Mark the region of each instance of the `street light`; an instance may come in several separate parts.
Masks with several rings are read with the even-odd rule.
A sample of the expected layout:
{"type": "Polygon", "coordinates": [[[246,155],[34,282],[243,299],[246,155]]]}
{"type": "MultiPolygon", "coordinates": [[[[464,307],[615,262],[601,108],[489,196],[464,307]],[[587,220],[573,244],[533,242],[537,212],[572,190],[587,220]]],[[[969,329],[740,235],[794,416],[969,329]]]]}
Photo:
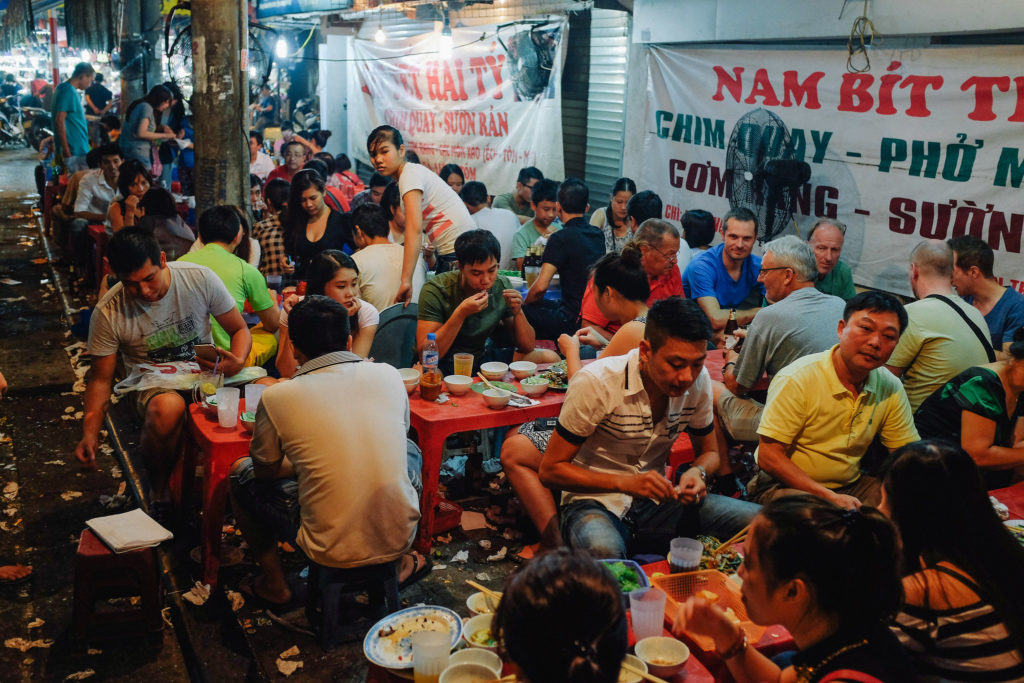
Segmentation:
{"type": "Polygon", "coordinates": [[[275,52],[276,56],[280,59],[284,59],[288,57],[288,45],[286,40],[282,37],[276,41],[275,52]]]}

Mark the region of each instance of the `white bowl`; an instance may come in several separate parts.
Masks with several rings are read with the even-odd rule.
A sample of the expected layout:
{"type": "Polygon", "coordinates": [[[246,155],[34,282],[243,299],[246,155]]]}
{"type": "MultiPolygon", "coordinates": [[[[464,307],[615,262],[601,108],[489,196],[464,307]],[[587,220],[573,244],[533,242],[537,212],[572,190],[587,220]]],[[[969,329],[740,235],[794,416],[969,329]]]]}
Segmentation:
{"type": "Polygon", "coordinates": [[[538,396],[544,394],[547,390],[549,386],[549,382],[546,378],[542,378],[544,381],[538,381],[535,383],[527,383],[520,380],[520,386],[523,393],[533,396],[538,396]]]}
{"type": "Polygon", "coordinates": [[[485,401],[490,408],[495,409],[499,409],[504,408],[508,404],[511,397],[511,392],[500,389],[487,389],[482,392],[485,401]]]}
{"type": "Polygon", "coordinates": [[[537,364],[529,361],[516,361],[508,365],[516,379],[523,379],[536,373],[537,369],[537,364]]]}
{"type": "Polygon", "coordinates": [[[413,368],[401,368],[399,371],[401,378],[406,388],[407,392],[411,394],[419,384],[420,372],[413,368]]]}
{"type": "Polygon", "coordinates": [[[241,413],[239,417],[239,421],[245,430],[249,433],[253,433],[254,429],[255,421],[255,417],[251,420],[247,420],[245,417],[245,413],[241,413]]]}
{"type": "Polygon", "coordinates": [[[496,611],[498,600],[490,597],[481,592],[477,592],[470,595],[466,601],[466,605],[470,612],[475,616],[483,614],[492,614],[496,611]]]}
{"type": "Polygon", "coordinates": [[[449,668],[462,664],[473,664],[486,667],[492,671],[495,679],[499,677],[503,667],[502,659],[494,652],[478,648],[468,648],[451,653],[450,659],[449,668]]]}
{"type": "Polygon", "coordinates": [[[489,683],[495,680],[497,676],[490,668],[484,665],[471,662],[451,665],[442,672],[439,679],[439,683],[489,683]]]}
{"type": "Polygon", "coordinates": [[[481,364],[480,371],[488,380],[499,381],[503,379],[509,370],[509,366],[507,364],[500,362],[489,362],[481,364]]]}
{"type": "Polygon", "coordinates": [[[473,635],[485,630],[489,631],[492,626],[493,614],[483,614],[471,618],[465,622],[463,629],[463,639],[469,647],[493,651],[497,651],[497,644],[493,645],[486,645],[475,642],[471,639],[473,635]]]}
{"type": "MultiPolygon", "coordinates": [[[[642,683],[643,679],[640,675],[625,671],[624,669],[620,669],[617,683],[642,683]]],[[[636,656],[627,654],[624,658],[623,664],[628,664],[632,667],[640,670],[644,672],[648,672],[648,668],[645,663],[636,656]]]]}
{"type": "Polygon", "coordinates": [[[467,393],[471,388],[473,381],[471,377],[460,375],[449,375],[444,378],[445,384],[449,393],[457,396],[467,393]]]}
{"type": "Polygon", "coordinates": [[[635,644],[636,655],[646,664],[649,672],[657,677],[670,678],[683,668],[690,655],[690,650],[685,644],[674,638],[662,636],[644,638],[635,644]]]}

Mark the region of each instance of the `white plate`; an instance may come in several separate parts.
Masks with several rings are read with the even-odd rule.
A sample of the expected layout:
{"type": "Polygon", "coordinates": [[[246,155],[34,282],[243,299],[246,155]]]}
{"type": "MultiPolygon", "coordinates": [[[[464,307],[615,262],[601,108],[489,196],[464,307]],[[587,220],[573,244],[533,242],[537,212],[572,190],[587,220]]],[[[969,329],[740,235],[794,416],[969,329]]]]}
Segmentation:
{"type": "Polygon", "coordinates": [[[450,609],[438,606],[419,605],[396,612],[382,619],[368,631],[363,644],[364,653],[368,660],[382,667],[394,669],[408,669],[413,668],[411,634],[423,630],[448,631],[452,649],[457,645],[462,635],[462,622],[457,613],[450,609]],[[388,635],[380,635],[384,630],[389,630],[388,635]]]}

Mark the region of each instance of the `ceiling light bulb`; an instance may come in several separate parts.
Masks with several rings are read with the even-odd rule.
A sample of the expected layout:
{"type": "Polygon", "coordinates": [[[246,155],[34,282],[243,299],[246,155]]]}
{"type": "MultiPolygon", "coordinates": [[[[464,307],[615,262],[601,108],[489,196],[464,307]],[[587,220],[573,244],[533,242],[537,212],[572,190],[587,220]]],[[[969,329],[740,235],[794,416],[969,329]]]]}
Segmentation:
{"type": "Polygon", "coordinates": [[[276,43],[275,50],[276,56],[280,59],[285,59],[288,55],[288,47],[287,43],[283,38],[279,38],[276,43]]]}
{"type": "Polygon", "coordinates": [[[386,35],[381,25],[379,25],[374,35],[374,41],[378,43],[383,43],[386,39],[386,35]]]}

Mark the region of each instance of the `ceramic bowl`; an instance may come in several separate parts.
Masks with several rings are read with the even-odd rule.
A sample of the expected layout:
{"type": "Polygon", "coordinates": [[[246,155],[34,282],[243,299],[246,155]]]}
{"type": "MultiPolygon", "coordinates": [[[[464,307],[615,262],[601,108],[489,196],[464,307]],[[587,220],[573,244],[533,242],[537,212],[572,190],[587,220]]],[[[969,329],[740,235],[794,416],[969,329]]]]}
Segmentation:
{"type": "Polygon", "coordinates": [[[489,667],[477,663],[470,662],[451,665],[442,672],[439,679],[439,683],[489,683],[495,680],[497,676],[489,667]]]}
{"type": "Polygon", "coordinates": [[[420,376],[420,372],[413,368],[403,368],[398,370],[408,393],[412,393],[418,385],[420,376]]]}
{"type": "Polygon", "coordinates": [[[477,648],[494,652],[497,650],[497,643],[489,644],[474,639],[475,636],[478,640],[486,632],[490,633],[492,625],[493,614],[483,614],[471,618],[465,622],[463,629],[463,638],[467,645],[472,648],[477,648]]]}
{"type": "Polygon", "coordinates": [[[493,672],[495,678],[499,678],[503,665],[501,658],[494,652],[478,648],[467,648],[451,654],[449,667],[456,666],[462,664],[473,664],[486,667],[493,672]]]}
{"type": "Polygon", "coordinates": [[[242,412],[239,417],[239,421],[248,433],[253,433],[255,422],[255,413],[249,412],[242,412]]]}
{"type": "Polygon", "coordinates": [[[636,655],[646,664],[649,673],[662,678],[670,678],[683,669],[690,655],[690,650],[684,643],[671,637],[657,636],[644,639],[636,643],[635,648],[636,655]]]}
{"type": "Polygon", "coordinates": [[[477,592],[470,595],[466,601],[466,605],[470,612],[475,616],[483,614],[493,614],[497,608],[498,600],[490,597],[481,592],[477,592]]]}
{"type": "Polygon", "coordinates": [[[507,364],[500,362],[488,362],[482,364],[480,367],[480,371],[488,380],[495,381],[499,381],[503,379],[509,370],[509,366],[507,364]]]}
{"type": "Polygon", "coordinates": [[[445,384],[449,393],[458,396],[467,393],[471,388],[473,381],[471,377],[460,375],[449,375],[444,378],[445,384]]]}
{"type": "Polygon", "coordinates": [[[537,364],[529,361],[516,361],[510,364],[509,363],[509,368],[516,379],[523,379],[536,373],[537,369],[537,364]]]}
{"type": "Polygon", "coordinates": [[[495,409],[502,409],[509,403],[511,396],[511,392],[500,389],[488,389],[482,392],[485,401],[490,408],[495,409]]]}
{"type": "Polygon", "coordinates": [[[520,381],[520,386],[523,393],[532,396],[538,396],[544,394],[547,390],[549,386],[549,381],[545,378],[538,377],[534,378],[529,378],[530,382],[523,380],[520,381]]]}
{"type": "MultiPolygon", "coordinates": [[[[642,683],[643,679],[640,675],[629,672],[622,669],[620,671],[617,683],[642,683]]],[[[640,670],[646,673],[648,669],[645,663],[636,656],[627,654],[624,658],[623,664],[628,664],[632,667],[640,670]]]]}

